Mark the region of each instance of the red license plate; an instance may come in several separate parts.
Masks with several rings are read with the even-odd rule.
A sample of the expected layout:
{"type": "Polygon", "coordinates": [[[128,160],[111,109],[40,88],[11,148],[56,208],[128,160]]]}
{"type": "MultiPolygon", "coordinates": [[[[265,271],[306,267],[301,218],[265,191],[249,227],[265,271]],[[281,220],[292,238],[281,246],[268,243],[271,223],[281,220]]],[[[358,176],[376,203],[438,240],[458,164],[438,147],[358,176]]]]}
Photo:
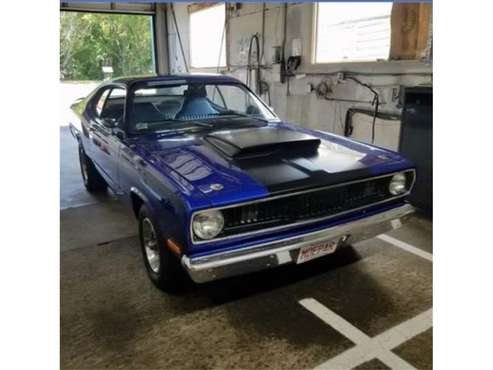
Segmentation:
{"type": "Polygon", "coordinates": [[[327,241],[312,245],[306,246],[301,248],[296,263],[298,264],[312,260],[319,257],[333,253],[337,248],[338,244],[338,240],[333,240],[331,241],[327,241]]]}

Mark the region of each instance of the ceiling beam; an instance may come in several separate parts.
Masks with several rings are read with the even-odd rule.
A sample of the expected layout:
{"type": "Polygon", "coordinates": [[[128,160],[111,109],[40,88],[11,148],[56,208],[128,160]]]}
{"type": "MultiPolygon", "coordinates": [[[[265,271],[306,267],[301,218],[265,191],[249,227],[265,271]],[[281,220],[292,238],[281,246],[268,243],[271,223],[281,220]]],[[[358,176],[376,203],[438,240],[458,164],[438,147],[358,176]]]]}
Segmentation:
{"type": "Polygon", "coordinates": [[[156,10],[156,3],[123,3],[119,2],[103,3],[89,2],[91,3],[75,2],[60,2],[60,10],[63,11],[95,12],[102,13],[138,14],[154,15],[156,10]]]}

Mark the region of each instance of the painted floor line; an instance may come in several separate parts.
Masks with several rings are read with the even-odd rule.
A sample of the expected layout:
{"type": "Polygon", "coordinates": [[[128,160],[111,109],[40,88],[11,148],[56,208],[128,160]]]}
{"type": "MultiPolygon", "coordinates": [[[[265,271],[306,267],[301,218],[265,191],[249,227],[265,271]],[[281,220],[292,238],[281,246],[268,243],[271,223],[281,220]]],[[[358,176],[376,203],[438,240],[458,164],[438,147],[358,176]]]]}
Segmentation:
{"type": "Polygon", "coordinates": [[[433,262],[433,256],[432,254],[421,249],[404,242],[395,238],[385,234],[382,234],[377,236],[377,238],[393,245],[406,251],[433,262]]]}
{"type": "Polygon", "coordinates": [[[396,326],[372,338],[326,307],[313,298],[308,298],[298,301],[301,305],[353,342],[355,346],[338,355],[324,363],[316,367],[316,369],[329,369],[334,370],[351,369],[375,358],[376,358],[392,369],[416,369],[412,365],[391,351],[394,348],[432,327],[432,308],[424,312],[415,317],[396,326]]]}

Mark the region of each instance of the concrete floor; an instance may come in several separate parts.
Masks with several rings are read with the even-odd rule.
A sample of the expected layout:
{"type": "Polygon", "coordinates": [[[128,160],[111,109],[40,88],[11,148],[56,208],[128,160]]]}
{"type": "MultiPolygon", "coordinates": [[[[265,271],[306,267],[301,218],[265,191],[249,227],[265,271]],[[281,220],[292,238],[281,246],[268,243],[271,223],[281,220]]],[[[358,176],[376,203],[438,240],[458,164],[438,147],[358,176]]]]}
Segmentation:
{"type": "MultiPolygon", "coordinates": [[[[371,338],[432,308],[432,262],[376,238],[339,251],[332,256],[297,266],[291,266],[202,285],[190,285],[181,295],[167,295],[154,288],[146,276],[136,236],[136,223],[132,214],[110,195],[96,198],[86,194],[80,179],[75,143],[66,130],[61,128],[61,368],[240,368],[244,369],[279,368],[288,369],[313,368],[354,347],[353,341],[301,305],[299,300],[313,298],[371,338]]],[[[432,332],[430,328],[396,346],[391,352],[418,369],[432,368],[432,332]]],[[[432,223],[419,215],[401,229],[388,234],[393,237],[428,252],[432,252],[432,223]]],[[[371,358],[353,367],[359,369],[386,369],[391,368],[377,358],[371,358]]]]}

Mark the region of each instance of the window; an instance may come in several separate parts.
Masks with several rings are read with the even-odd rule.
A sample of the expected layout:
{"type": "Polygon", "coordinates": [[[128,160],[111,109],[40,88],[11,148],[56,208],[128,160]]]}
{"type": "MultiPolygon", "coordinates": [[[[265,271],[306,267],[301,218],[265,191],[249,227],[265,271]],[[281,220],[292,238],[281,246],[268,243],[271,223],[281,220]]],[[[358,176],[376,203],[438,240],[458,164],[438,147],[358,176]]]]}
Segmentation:
{"type": "Polygon", "coordinates": [[[130,115],[129,119],[130,131],[137,133],[141,132],[171,130],[193,128],[206,128],[218,125],[231,127],[242,123],[237,119],[243,119],[247,116],[264,120],[277,120],[276,116],[271,113],[263,103],[241,84],[221,83],[189,83],[185,81],[171,85],[161,86],[155,85],[140,87],[136,90],[131,98],[130,115]]]}
{"type": "Polygon", "coordinates": [[[120,123],[122,121],[124,112],[124,106],[126,93],[125,89],[121,88],[113,88],[110,93],[104,105],[104,107],[100,117],[106,119],[110,119],[114,120],[116,124],[120,123]]]}
{"type": "Polygon", "coordinates": [[[111,100],[116,99],[114,100],[124,98],[126,95],[126,90],[122,88],[117,88],[119,87],[112,89],[109,97],[111,100]]]}
{"type": "Polygon", "coordinates": [[[315,63],[327,63],[359,61],[374,61],[383,59],[387,60],[389,56],[391,31],[390,26],[390,19],[392,6],[392,2],[378,3],[348,3],[318,3],[315,63]]]}
{"type": "Polygon", "coordinates": [[[221,96],[224,100],[224,104],[226,109],[233,110],[242,113],[247,113],[249,109],[253,109],[255,103],[252,100],[252,94],[247,94],[242,90],[232,85],[225,85],[223,86],[219,86],[218,89],[221,96]]]}
{"type": "Polygon", "coordinates": [[[213,6],[204,9],[193,11],[190,16],[190,36],[191,64],[193,68],[216,67],[226,65],[225,40],[223,40],[224,35],[225,15],[225,3],[213,6]]]}
{"type": "Polygon", "coordinates": [[[238,112],[244,114],[260,114],[257,104],[253,95],[245,92],[236,85],[206,85],[207,93],[208,98],[216,105],[226,110],[238,112]]]}
{"type": "Polygon", "coordinates": [[[103,91],[103,92],[98,99],[96,104],[95,109],[97,116],[100,117],[102,112],[107,98],[110,92],[110,90],[109,88],[103,91]]]}

